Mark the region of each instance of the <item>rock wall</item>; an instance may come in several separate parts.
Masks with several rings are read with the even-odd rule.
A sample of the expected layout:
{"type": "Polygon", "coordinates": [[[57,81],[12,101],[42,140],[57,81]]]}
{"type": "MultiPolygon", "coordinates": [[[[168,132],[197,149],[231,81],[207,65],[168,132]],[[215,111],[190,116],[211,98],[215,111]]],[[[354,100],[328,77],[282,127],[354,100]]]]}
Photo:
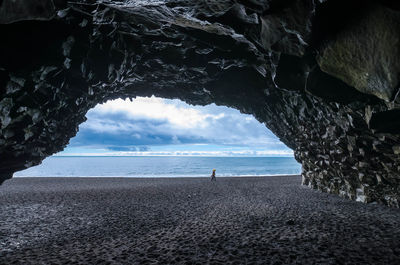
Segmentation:
{"type": "Polygon", "coordinates": [[[12,177],[13,172],[38,164],[45,158],[63,149],[85,119],[86,112],[97,104],[110,99],[154,95],[166,98],[178,98],[192,104],[203,105],[213,103],[232,107],[253,115],[267,126],[287,145],[295,151],[295,157],[303,166],[303,185],[364,202],[378,202],[397,207],[400,201],[400,112],[398,94],[400,82],[400,5],[392,1],[330,0],[207,0],[117,1],[83,0],[70,1],[56,0],[21,1],[3,0],[0,4],[0,31],[2,38],[0,45],[0,182],[12,177]]]}

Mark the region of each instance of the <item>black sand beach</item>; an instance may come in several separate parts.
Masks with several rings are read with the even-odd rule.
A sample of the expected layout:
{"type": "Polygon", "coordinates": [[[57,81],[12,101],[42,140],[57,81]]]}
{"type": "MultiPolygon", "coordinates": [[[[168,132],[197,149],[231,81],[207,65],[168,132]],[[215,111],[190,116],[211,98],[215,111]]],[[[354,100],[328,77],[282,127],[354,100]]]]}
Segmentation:
{"type": "Polygon", "coordinates": [[[206,179],[195,178],[177,179],[68,178],[14,178],[0,187],[0,264],[48,264],[71,263],[94,264],[311,264],[400,264],[400,210],[378,205],[367,205],[311,190],[300,186],[300,176],[275,177],[219,178],[215,184],[206,179]]]}

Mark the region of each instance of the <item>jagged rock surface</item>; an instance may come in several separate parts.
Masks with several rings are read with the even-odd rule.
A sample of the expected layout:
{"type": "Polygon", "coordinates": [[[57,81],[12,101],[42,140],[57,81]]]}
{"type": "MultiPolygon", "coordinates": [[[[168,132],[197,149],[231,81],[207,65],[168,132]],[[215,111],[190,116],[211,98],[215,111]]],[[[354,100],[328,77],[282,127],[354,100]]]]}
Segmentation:
{"type": "Polygon", "coordinates": [[[63,149],[85,119],[86,112],[97,104],[110,99],[154,95],[167,98],[178,98],[192,104],[204,105],[211,103],[233,107],[253,115],[275,133],[287,145],[295,151],[295,157],[303,166],[303,184],[318,189],[365,202],[375,201],[398,207],[400,200],[400,128],[398,91],[400,82],[400,6],[389,1],[289,0],[218,0],[107,1],[83,0],[66,2],[61,0],[21,1],[2,0],[0,4],[0,30],[2,38],[0,45],[0,181],[10,178],[14,172],[40,163],[44,158],[63,149]]]}

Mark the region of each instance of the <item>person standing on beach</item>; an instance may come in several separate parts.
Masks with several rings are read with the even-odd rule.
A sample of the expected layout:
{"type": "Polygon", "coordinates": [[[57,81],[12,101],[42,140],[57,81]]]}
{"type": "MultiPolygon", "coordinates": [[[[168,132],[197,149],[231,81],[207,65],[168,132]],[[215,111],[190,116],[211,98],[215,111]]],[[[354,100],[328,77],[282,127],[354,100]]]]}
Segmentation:
{"type": "Polygon", "coordinates": [[[211,177],[211,181],[216,181],[216,169],[213,169],[213,171],[211,177]]]}

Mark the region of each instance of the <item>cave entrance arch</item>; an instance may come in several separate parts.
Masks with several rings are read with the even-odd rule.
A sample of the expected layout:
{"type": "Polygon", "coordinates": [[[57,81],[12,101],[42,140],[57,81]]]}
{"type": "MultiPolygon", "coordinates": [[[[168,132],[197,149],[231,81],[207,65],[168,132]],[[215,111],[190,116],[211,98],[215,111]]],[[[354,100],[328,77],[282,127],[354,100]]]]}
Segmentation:
{"type": "Polygon", "coordinates": [[[61,150],[75,134],[87,111],[99,103],[118,98],[153,95],[165,98],[178,98],[191,104],[204,105],[214,103],[231,107],[252,115],[265,124],[294,152],[303,169],[303,183],[317,189],[366,202],[376,201],[395,206],[400,204],[400,144],[398,115],[400,106],[398,94],[400,48],[393,43],[399,43],[400,21],[399,6],[388,1],[366,1],[360,10],[360,1],[283,1],[159,1],[53,1],[49,0],[27,5],[24,1],[4,1],[0,6],[0,28],[3,40],[0,44],[0,181],[10,178],[14,172],[38,164],[46,157],[61,150]],[[346,9],[339,21],[337,15],[344,5],[346,9]]]}
{"type": "Polygon", "coordinates": [[[178,100],[170,100],[153,97],[140,97],[133,99],[121,99],[109,101],[98,105],[86,114],[87,121],[79,125],[79,131],[63,151],[43,161],[41,165],[15,173],[13,177],[171,177],[209,177],[211,170],[216,167],[218,176],[254,176],[300,174],[300,165],[293,159],[293,152],[282,143],[262,124],[249,115],[245,115],[234,109],[212,104],[205,106],[192,106],[178,100]]]}

